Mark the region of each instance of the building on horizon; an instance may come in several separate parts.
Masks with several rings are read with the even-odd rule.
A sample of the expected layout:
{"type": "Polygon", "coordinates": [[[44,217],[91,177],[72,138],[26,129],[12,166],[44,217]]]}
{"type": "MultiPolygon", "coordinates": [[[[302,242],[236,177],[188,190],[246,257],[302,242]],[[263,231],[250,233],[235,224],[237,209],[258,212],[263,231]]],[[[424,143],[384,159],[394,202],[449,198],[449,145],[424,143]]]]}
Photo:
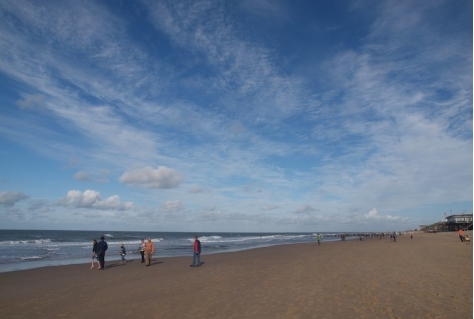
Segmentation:
{"type": "Polygon", "coordinates": [[[446,224],[448,228],[449,231],[456,231],[460,229],[468,230],[472,230],[473,228],[473,214],[459,214],[455,215],[451,215],[446,217],[446,224]]]}

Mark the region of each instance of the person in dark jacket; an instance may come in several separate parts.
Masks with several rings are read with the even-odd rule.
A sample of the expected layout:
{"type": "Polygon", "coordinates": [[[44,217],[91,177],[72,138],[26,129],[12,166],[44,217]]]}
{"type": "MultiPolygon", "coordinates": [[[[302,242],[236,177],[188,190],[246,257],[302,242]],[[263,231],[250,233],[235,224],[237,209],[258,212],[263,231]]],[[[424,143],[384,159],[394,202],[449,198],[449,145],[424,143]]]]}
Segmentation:
{"type": "Polygon", "coordinates": [[[96,260],[99,268],[100,266],[98,259],[98,254],[97,256],[98,250],[98,243],[96,239],[94,239],[92,243],[93,243],[92,253],[91,260],[91,269],[95,268],[94,267],[94,260],[96,260]]]}
{"type": "Polygon", "coordinates": [[[97,251],[98,249],[98,258],[100,266],[98,269],[99,270],[104,270],[105,265],[105,253],[108,248],[107,242],[105,242],[104,238],[102,235],[101,240],[98,244],[97,251]]]}
{"type": "Polygon", "coordinates": [[[201,244],[196,235],[194,237],[195,239],[194,244],[193,263],[193,264],[189,266],[193,267],[198,267],[201,265],[200,258],[201,248],[201,244]]]}
{"type": "Polygon", "coordinates": [[[145,245],[146,247],[144,240],[145,239],[141,239],[141,243],[139,247],[139,250],[141,254],[141,263],[144,263],[145,261],[145,245]]]}

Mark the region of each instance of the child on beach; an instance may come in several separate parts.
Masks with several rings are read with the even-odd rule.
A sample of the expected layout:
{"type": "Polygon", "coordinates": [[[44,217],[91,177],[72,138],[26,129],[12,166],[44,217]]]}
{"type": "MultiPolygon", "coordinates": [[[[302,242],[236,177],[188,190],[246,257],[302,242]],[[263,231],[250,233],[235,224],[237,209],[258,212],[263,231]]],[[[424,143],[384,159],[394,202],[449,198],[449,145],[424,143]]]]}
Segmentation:
{"type": "Polygon", "coordinates": [[[316,237],[316,239],[318,243],[319,246],[322,238],[320,234],[319,233],[316,237]]]}
{"type": "Polygon", "coordinates": [[[121,262],[122,263],[126,263],[125,254],[126,256],[126,250],[124,244],[122,243],[120,248],[121,262]]]}
{"type": "Polygon", "coordinates": [[[96,239],[94,239],[92,243],[93,243],[92,253],[91,258],[91,268],[89,269],[93,269],[94,267],[94,260],[96,260],[99,268],[100,266],[97,254],[98,250],[97,251],[98,243],[96,239]]]}

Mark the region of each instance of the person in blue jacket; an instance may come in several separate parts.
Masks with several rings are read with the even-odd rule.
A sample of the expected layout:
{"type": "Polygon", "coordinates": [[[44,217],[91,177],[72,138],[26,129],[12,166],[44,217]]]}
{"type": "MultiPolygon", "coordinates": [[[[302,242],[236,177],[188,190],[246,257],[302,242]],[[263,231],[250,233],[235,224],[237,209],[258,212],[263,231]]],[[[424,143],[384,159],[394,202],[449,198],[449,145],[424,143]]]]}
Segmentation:
{"type": "Polygon", "coordinates": [[[106,241],[105,243],[105,239],[102,235],[100,242],[98,244],[97,248],[98,254],[98,258],[100,266],[98,269],[99,270],[104,270],[105,266],[105,253],[108,248],[108,245],[106,241]]]}

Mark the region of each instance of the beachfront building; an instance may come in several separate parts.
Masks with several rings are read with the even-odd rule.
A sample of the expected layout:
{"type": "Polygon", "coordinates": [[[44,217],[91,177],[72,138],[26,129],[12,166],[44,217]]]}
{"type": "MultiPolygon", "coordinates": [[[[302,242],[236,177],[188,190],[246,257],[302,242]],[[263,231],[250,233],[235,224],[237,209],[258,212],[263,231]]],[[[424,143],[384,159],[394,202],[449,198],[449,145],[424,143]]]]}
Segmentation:
{"type": "Polygon", "coordinates": [[[448,226],[448,230],[451,231],[456,231],[460,229],[472,229],[473,219],[473,215],[471,214],[463,214],[461,215],[453,215],[446,217],[446,225],[448,226]]]}

